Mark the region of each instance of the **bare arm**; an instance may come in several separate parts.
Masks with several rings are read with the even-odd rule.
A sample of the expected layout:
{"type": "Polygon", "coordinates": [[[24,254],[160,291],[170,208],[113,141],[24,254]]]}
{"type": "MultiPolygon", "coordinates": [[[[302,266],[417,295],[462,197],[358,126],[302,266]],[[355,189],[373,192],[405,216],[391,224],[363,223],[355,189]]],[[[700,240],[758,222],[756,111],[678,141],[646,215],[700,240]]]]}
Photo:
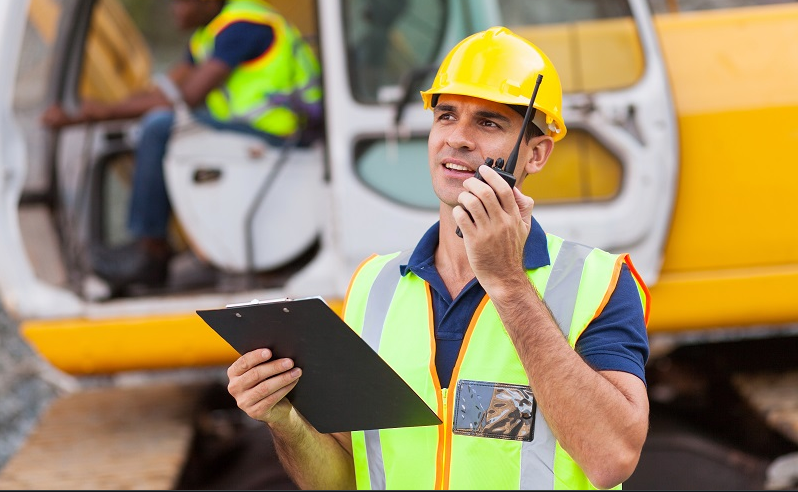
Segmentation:
{"type": "Polygon", "coordinates": [[[596,372],[572,349],[524,274],[515,281],[506,281],[505,290],[490,296],[517,351],[530,381],[530,385],[543,414],[561,445],[580,465],[594,485],[601,488],[610,488],[627,479],[636,467],[648,428],[648,401],[645,386],[638,377],[628,373],[613,371],[596,372]]]}
{"type": "MultiPolygon", "coordinates": [[[[171,103],[166,95],[157,87],[151,88],[134,94],[120,101],[113,103],[103,103],[92,100],[84,100],[78,112],[72,115],[68,114],[58,105],[48,108],[42,116],[42,122],[46,125],[54,128],[83,123],[138,118],[150,110],[161,107],[166,108],[171,107],[171,103]]],[[[184,101],[191,107],[201,104],[212,89],[224,83],[232,70],[220,60],[212,59],[196,67],[185,61],[179,63],[172,68],[168,75],[180,92],[184,101]]]]}
{"type": "Polygon", "coordinates": [[[250,352],[242,356],[228,368],[228,390],[235,399],[239,407],[251,417],[267,424],[272,432],[278,456],[289,475],[301,489],[355,489],[355,477],[350,433],[322,434],[316,431],[297,411],[285,397],[288,392],[293,389],[301,375],[301,370],[293,367],[293,361],[286,359],[271,360],[272,354],[267,348],[250,352]]]}
{"type": "Polygon", "coordinates": [[[170,72],[170,77],[180,89],[183,99],[189,107],[194,107],[204,102],[209,92],[215,88],[221,86],[228,78],[232,70],[228,65],[217,59],[211,58],[210,60],[186,72],[177,74],[170,72]]]}
{"type": "Polygon", "coordinates": [[[560,444],[580,466],[594,485],[603,488],[613,487],[630,476],[636,467],[648,428],[648,401],[645,386],[635,375],[614,371],[596,372],[572,349],[528,278],[522,264],[523,246],[529,230],[533,201],[512,189],[492,170],[482,167],[480,171],[490,186],[472,178],[463,183],[467,191],[459,199],[474,217],[473,224],[463,210],[455,208],[455,219],[463,231],[468,258],[475,274],[491,298],[529,378],[531,387],[542,412],[560,444]]]}
{"type": "Polygon", "coordinates": [[[123,100],[116,103],[105,103],[88,99],[83,101],[78,111],[73,114],[69,114],[58,104],[50,106],[43,114],[41,120],[44,125],[53,128],[60,128],[66,126],[101,121],[128,119],[139,117],[149,110],[158,107],[170,107],[170,102],[158,88],[153,88],[134,94],[123,100]]]}

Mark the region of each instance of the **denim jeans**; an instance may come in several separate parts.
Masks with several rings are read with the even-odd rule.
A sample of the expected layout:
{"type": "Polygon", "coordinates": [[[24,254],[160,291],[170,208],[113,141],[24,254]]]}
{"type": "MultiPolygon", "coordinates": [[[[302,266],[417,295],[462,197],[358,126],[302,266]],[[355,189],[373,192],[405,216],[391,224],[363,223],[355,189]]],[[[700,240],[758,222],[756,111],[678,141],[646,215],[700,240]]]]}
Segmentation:
{"type": "MultiPolygon", "coordinates": [[[[172,110],[160,109],[146,113],[140,123],[140,136],[136,151],[132,193],[128,218],[128,229],[134,238],[166,238],[171,208],[164,177],[163,164],[174,121],[174,114],[172,110]]],[[[205,108],[193,111],[194,117],[201,123],[216,129],[225,129],[258,136],[273,146],[282,146],[284,139],[261,132],[244,123],[227,123],[214,120],[205,108]]]]}

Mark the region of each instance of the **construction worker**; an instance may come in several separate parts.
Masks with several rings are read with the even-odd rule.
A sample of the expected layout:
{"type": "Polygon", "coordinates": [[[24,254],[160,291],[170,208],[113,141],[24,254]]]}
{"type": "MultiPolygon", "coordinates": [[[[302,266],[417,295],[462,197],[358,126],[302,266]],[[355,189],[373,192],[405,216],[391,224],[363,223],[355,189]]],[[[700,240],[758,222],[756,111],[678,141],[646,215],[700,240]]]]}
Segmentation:
{"type": "Polygon", "coordinates": [[[97,121],[132,118],[146,115],[141,122],[141,135],[137,148],[128,226],[134,241],[121,247],[93,252],[92,265],[98,275],[108,280],[115,291],[135,282],[157,287],[166,281],[171,248],[167,239],[167,228],[171,207],[164,180],[163,161],[171,134],[174,117],[173,105],[186,102],[199,122],[218,129],[229,129],[259,136],[272,145],[280,146],[290,140],[304,146],[314,136],[321,119],[321,97],[319,64],[309,46],[303,41],[299,32],[267,3],[261,0],[171,0],[172,13],[179,29],[193,31],[185,59],[176,64],[152,89],[112,104],[84,100],[78,113],[70,116],[59,106],[52,106],[43,116],[43,122],[50,127],[97,121]]]}
{"type": "Polygon", "coordinates": [[[440,201],[440,221],[430,228],[413,251],[368,258],[354,274],[344,307],[344,320],[367,340],[424,400],[436,409],[443,425],[321,435],[309,425],[285,397],[303,373],[290,359],[274,358],[268,347],[245,354],[228,368],[229,391],[246,414],[269,425],[284,467],[301,488],[478,489],[574,489],[615,487],[631,475],[637,464],[648,427],[648,405],[644,369],[648,354],[646,328],[649,294],[627,255],[612,254],[547,234],[532,216],[534,203],[484,163],[487,158],[507,158],[518,140],[520,144],[514,175],[518,183],[544,168],[556,142],[565,137],[560,80],[549,59],[534,45],[505,28],[493,28],[462,40],[445,58],[430,89],[421,93],[426,107],[434,111],[427,151],[433,187],[440,201]],[[543,75],[528,128],[521,128],[538,75],[543,75]],[[473,177],[477,169],[484,181],[473,177]]]}

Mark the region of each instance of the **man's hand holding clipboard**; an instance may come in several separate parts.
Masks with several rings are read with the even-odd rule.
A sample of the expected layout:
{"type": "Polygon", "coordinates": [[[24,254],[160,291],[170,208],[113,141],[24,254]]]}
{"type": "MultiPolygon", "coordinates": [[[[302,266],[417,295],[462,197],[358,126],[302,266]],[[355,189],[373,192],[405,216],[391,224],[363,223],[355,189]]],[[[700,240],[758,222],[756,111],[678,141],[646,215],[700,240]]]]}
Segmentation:
{"type": "MultiPolygon", "coordinates": [[[[273,371],[277,376],[267,381],[272,387],[264,389],[275,393],[269,397],[276,399],[287,393],[286,398],[319,432],[325,433],[413,426],[437,425],[442,422],[423,400],[319,297],[292,300],[286,299],[230,305],[222,309],[197,311],[198,315],[237,351],[243,355],[258,349],[267,349],[272,352],[269,362],[264,363],[263,371],[273,371]],[[302,372],[297,379],[297,368],[302,372]]],[[[279,411],[281,407],[277,406],[271,411],[279,411]]]]}

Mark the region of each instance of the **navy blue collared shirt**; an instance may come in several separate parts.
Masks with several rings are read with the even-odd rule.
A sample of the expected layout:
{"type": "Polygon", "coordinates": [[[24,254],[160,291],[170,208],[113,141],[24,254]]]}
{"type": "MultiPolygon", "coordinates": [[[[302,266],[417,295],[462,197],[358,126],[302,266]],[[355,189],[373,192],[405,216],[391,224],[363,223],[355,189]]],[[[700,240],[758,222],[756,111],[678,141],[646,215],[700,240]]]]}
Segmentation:
{"type": "MultiPolygon", "coordinates": [[[[591,322],[577,341],[575,350],[595,370],[611,370],[627,372],[636,375],[645,383],[645,364],[649,354],[648,341],[639,291],[628,267],[624,264],[614,291],[600,315],[591,322]]],[[[448,387],[466,330],[485,292],[476,278],[472,279],[453,300],[434,264],[434,255],[439,243],[439,223],[435,223],[425,234],[415,248],[406,265],[399,267],[403,276],[411,272],[423,279],[430,285],[436,341],[435,359],[438,376],[443,388],[448,387]]],[[[550,265],[545,232],[533,217],[532,226],[524,247],[524,267],[529,270],[550,265]]]]}

